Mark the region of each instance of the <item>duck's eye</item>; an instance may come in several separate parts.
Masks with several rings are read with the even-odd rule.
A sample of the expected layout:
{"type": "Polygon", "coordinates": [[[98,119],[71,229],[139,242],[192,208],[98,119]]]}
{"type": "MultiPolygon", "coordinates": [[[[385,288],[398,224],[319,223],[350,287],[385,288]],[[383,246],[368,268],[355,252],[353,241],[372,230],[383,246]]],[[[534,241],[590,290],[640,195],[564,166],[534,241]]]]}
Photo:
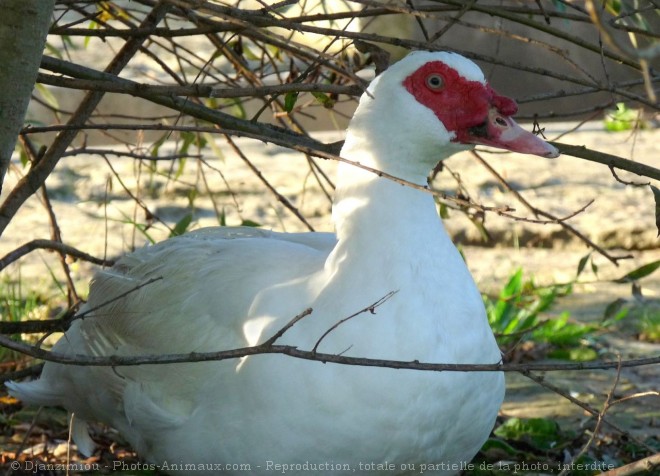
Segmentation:
{"type": "Polygon", "coordinates": [[[426,84],[430,89],[435,90],[441,90],[444,86],[444,81],[442,77],[438,74],[430,74],[426,79],[426,84]]]}

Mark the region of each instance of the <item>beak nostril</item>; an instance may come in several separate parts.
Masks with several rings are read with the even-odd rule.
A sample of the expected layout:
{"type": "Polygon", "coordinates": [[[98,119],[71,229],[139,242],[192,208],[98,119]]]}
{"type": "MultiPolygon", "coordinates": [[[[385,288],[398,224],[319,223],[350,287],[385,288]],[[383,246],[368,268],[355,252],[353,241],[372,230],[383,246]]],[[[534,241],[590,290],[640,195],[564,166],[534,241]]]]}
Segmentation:
{"type": "Polygon", "coordinates": [[[497,117],[495,120],[495,121],[498,125],[503,126],[503,127],[508,125],[506,121],[501,117],[497,117]]]}

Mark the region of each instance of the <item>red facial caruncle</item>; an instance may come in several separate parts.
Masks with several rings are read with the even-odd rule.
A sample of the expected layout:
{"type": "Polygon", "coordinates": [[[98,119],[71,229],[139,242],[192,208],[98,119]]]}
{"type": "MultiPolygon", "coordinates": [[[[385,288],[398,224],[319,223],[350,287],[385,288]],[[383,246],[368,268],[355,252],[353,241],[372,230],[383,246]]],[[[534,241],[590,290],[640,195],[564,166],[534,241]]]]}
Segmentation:
{"type": "Polygon", "coordinates": [[[489,85],[478,81],[468,80],[452,68],[440,61],[432,61],[423,65],[403,80],[403,86],[417,101],[431,110],[449,132],[454,132],[452,142],[487,145],[525,153],[529,153],[549,157],[554,157],[558,155],[557,149],[519,127],[511,117],[518,109],[514,100],[496,93],[489,85]]]}
{"type": "Polygon", "coordinates": [[[513,100],[496,94],[491,87],[480,82],[467,80],[457,72],[440,61],[427,63],[405,79],[404,86],[420,103],[431,109],[448,130],[456,133],[455,141],[462,143],[469,128],[482,125],[486,120],[491,107],[497,108],[501,114],[509,116],[517,113],[517,105],[513,100]]]}

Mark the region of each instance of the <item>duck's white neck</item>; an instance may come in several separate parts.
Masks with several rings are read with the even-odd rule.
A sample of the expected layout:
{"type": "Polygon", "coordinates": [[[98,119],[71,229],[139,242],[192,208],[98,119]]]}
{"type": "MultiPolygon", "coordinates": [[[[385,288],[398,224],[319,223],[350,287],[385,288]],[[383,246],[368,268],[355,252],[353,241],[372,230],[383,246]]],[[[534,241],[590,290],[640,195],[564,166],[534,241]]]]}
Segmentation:
{"type": "MultiPolygon", "coordinates": [[[[351,165],[342,163],[338,170],[338,182],[333,209],[333,216],[339,244],[330,260],[357,259],[362,262],[371,254],[376,258],[382,253],[392,254],[403,248],[408,251],[423,248],[430,243],[450,244],[438,215],[432,195],[351,165]]],[[[426,184],[428,172],[442,155],[422,160],[412,155],[422,152],[412,144],[391,144],[369,141],[364,138],[349,134],[342,153],[343,157],[422,186],[426,184]]]]}
{"type": "MultiPolygon", "coordinates": [[[[394,231],[393,228],[405,225],[415,227],[425,223],[428,219],[438,220],[433,199],[430,194],[396,182],[350,165],[342,164],[339,168],[339,179],[336,191],[332,214],[338,239],[352,238],[365,232],[371,234],[377,232],[394,231]]],[[[424,183],[424,178],[420,177],[414,183],[420,184],[424,183]]]]}
{"type": "MultiPolygon", "coordinates": [[[[423,249],[430,253],[442,252],[452,245],[437,214],[433,197],[429,194],[342,162],[339,167],[333,211],[333,219],[339,243],[327,262],[335,270],[346,259],[364,264],[378,260],[378,253],[401,253],[400,260],[416,260],[415,251],[423,249]],[[373,257],[370,262],[366,255],[373,257]]],[[[386,82],[382,76],[372,82],[368,94],[363,95],[357,110],[350,124],[341,157],[422,186],[426,185],[429,171],[440,161],[467,147],[452,141],[454,134],[448,131],[431,110],[416,103],[408,93],[401,90],[400,82],[386,82]]]]}

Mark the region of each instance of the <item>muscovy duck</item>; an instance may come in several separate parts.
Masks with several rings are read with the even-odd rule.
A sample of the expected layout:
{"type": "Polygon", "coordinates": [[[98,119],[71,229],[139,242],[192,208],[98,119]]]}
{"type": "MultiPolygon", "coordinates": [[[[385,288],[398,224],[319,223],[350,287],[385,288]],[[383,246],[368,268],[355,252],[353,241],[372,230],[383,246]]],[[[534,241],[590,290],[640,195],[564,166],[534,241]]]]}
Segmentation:
{"type": "MultiPolygon", "coordinates": [[[[343,322],[324,337],[317,351],[351,356],[425,362],[484,364],[501,362],[501,355],[487,321],[482,300],[467,267],[442,226],[432,195],[343,162],[339,167],[332,217],[337,233],[281,233],[249,228],[208,227],[138,250],[122,258],[114,267],[98,272],[92,283],[85,318],[76,320],[52,351],[95,356],[165,354],[226,350],[262,343],[308,307],[313,312],[290,328],[276,343],[309,349],[340,320],[388,296],[375,310],[343,322]],[[153,277],[161,279],[135,290],[153,277]]],[[[502,372],[429,372],[319,363],[278,355],[257,355],[239,359],[214,362],[126,367],[88,367],[46,363],[40,380],[8,384],[11,393],[27,403],[62,406],[74,413],[73,434],[79,449],[87,455],[95,449],[85,422],[96,419],[115,427],[146,460],[169,472],[244,474],[248,466],[253,474],[342,474],[351,469],[359,474],[418,474],[422,464],[433,464],[434,474],[452,474],[475,455],[490,433],[505,392],[502,372]]],[[[428,173],[440,160],[479,144],[548,157],[559,155],[556,149],[514,123],[515,102],[494,92],[475,63],[450,52],[413,52],[374,80],[362,97],[348,129],[342,157],[420,185],[426,184],[428,173]]]]}

